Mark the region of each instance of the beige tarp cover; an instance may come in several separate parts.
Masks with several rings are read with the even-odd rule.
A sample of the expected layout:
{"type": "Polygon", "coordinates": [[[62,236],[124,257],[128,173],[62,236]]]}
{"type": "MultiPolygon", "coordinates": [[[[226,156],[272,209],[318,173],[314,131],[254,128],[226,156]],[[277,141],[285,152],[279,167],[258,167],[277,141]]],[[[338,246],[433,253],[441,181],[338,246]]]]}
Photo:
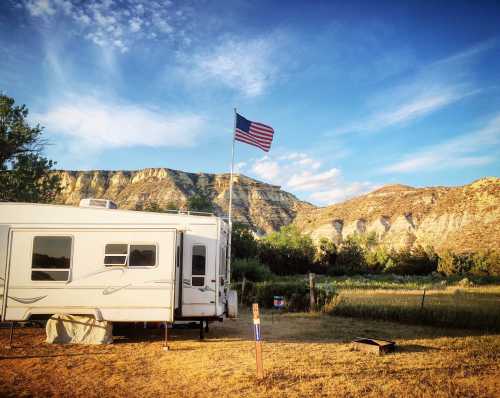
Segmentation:
{"type": "Polygon", "coordinates": [[[112,331],[112,323],[105,321],[98,321],[92,316],[78,316],[62,314],[54,314],[47,322],[46,327],[47,343],[66,344],[107,344],[113,342],[112,331]]]}

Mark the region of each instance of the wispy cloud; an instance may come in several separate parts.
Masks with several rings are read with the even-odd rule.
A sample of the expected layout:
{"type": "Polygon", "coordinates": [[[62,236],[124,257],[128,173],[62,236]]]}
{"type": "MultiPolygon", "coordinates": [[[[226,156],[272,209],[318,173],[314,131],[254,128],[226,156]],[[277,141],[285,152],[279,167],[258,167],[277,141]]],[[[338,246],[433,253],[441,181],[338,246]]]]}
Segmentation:
{"type": "Polygon", "coordinates": [[[406,124],[416,119],[424,117],[442,108],[462,99],[476,92],[462,86],[442,86],[438,87],[428,88],[425,93],[421,94],[415,93],[415,97],[407,100],[397,105],[375,112],[367,120],[347,126],[336,131],[337,135],[350,132],[376,132],[389,127],[406,124]]]}
{"type": "Polygon", "coordinates": [[[298,194],[306,199],[320,205],[331,204],[371,190],[375,185],[368,182],[346,182],[340,169],[324,167],[321,161],[303,152],[292,152],[275,156],[265,156],[259,159],[255,159],[243,165],[240,170],[266,182],[282,186],[285,189],[298,194]]]}
{"type": "Polygon", "coordinates": [[[27,11],[33,18],[40,18],[47,22],[56,21],[66,17],[70,23],[67,29],[82,35],[97,46],[109,49],[115,49],[123,53],[127,52],[135,43],[143,39],[155,39],[184,38],[188,29],[193,25],[189,7],[182,8],[168,0],[161,1],[157,0],[126,0],[119,2],[111,0],[88,0],[84,1],[72,0],[26,0],[24,4],[27,11]]]}
{"type": "Polygon", "coordinates": [[[483,53],[496,45],[496,41],[490,40],[422,67],[415,75],[402,84],[382,91],[369,98],[366,102],[366,116],[357,121],[339,128],[332,135],[351,133],[376,132],[388,128],[407,124],[418,119],[423,118],[469,96],[480,93],[481,89],[475,86],[469,67],[470,62],[478,57],[483,53]]]}
{"type": "Polygon", "coordinates": [[[255,97],[262,94],[278,80],[280,68],[283,64],[277,55],[283,49],[285,38],[281,33],[274,32],[270,35],[251,39],[239,38],[224,39],[212,48],[205,48],[198,53],[186,55],[180,59],[185,69],[181,72],[189,83],[207,84],[216,83],[238,92],[248,97],[255,97]]]}
{"type": "Polygon", "coordinates": [[[142,105],[122,103],[117,101],[95,97],[78,97],[73,95],[52,106],[45,113],[33,115],[34,120],[38,120],[49,132],[70,138],[72,145],[82,148],[81,150],[99,150],[107,148],[142,146],[154,147],[158,146],[169,147],[182,147],[194,145],[195,140],[202,129],[203,121],[201,116],[190,114],[167,114],[152,110],[142,105]]]}
{"type": "Polygon", "coordinates": [[[329,189],[314,192],[309,195],[310,200],[317,203],[326,204],[332,204],[342,202],[349,199],[372,191],[378,188],[380,186],[369,182],[351,182],[339,181],[337,184],[329,189]]]}
{"type": "Polygon", "coordinates": [[[385,167],[381,171],[387,173],[403,173],[417,171],[426,171],[451,168],[458,168],[468,166],[478,166],[491,163],[498,160],[498,146],[500,143],[500,113],[487,122],[485,126],[475,131],[461,135],[449,140],[405,156],[402,160],[385,167]],[[490,153],[495,150],[497,153],[490,153]]]}

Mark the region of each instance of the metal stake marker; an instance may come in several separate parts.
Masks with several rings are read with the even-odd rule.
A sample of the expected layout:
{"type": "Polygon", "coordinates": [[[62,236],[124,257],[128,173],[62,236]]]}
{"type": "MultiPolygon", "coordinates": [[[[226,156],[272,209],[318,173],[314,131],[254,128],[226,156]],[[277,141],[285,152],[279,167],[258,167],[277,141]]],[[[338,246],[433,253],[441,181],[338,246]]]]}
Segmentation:
{"type": "Polygon", "coordinates": [[[252,308],[253,316],[254,332],[256,344],[256,368],[257,378],[261,380],[264,376],[262,357],[262,345],[261,337],[260,322],[259,307],[257,303],[253,303],[252,308]]]}

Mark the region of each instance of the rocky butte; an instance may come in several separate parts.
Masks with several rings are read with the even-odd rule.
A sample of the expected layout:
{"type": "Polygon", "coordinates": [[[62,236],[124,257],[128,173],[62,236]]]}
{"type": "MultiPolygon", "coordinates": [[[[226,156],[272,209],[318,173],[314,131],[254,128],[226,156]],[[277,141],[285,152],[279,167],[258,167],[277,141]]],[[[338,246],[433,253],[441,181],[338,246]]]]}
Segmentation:
{"type": "Polygon", "coordinates": [[[456,187],[439,187],[417,188],[401,185],[389,185],[362,196],[324,208],[310,209],[300,212],[295,221],[296,225],[316,239],[327,237],[338,243],[350,235],[356,233],[360,234],[375,233],[381,243],[396,249],[413,247],[417,245],[434,247],[435,251],[442,252],[448,249],[458,252],[462,252],[495,249],[500,249],[500,178],[489,177],[478,180],[468,185],[456,187]]]}
{"type": "MultiPolygon", "coordinates": [[[[321,237],[327,237],[339,243],[349,235],[375,233],[381,243],[393,248],[410,248],[417,245],[432,246],[439,252],[449,249],[459,252],[493,249],[500,249],[500,179],[494,177],[484,178],[460,187],[437,187],[417,188],[401,185],[390,185],[342,203],[320,208],[303,201],[273,185],[267,184],[242,175],[236,175],[234,182],[233,212],[236,220],[248,224],[258,235],[278,230],[282,226],[293,223],[317,240],[321,237]]],[[[211,200],[217,214],[226,216],[229,196],[229,174],[191,173],[164,168],[155,168],[133,171],[58,171],[64,189],[57,199],[59,203],[77,205],[81,199],[91,197],[113,199],[121,208],[140,209],[148,202],[155,202],[162,208],[173,204],[179,208],[185,208],[189,197],[200,193],[211,200]]]]}
{"type": "MultiPolygon", "coordinates": [[[[229,174],[191,173],[164,168],[150,168],[136,171],[56,171],[61,179],[63,190],[55,200],[59,203],[77,205],[82,198],[106,198],[115,201],[121,209],[142,209],[145,204],[153,202],[164,208],[172,205],[177,208],[186,208],[188,198],[198,194],[204,195],[213,202],[215,214],[227,215],[229,196],[229,174]]],[[[236,221],[247,223],[258,235],[278,230],[281,226],[290,224],[295,218],[298,212],[314,207],[310,204],[301,201],[291,194],[282,190],[277,186],[263,183],[242,175],[235,175],[233,189],[233,214],[236,221]]]]}

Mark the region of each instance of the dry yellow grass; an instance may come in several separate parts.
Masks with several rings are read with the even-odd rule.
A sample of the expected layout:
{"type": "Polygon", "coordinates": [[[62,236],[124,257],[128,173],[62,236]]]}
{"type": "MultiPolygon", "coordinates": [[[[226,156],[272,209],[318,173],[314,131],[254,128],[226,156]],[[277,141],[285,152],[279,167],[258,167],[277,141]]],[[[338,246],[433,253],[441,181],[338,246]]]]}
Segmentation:
{"type": "Polygon", "coordinates": [[[161,336],[157,331],[147,330],[147,336],[130,333],[110,346],[57,346],[44,344],[44,330],[17,330],[13,349],[7,351],[8,330],[0,330],[0,396],[118,396],[249,397],[362,396],[407,397],[467,397],[500,397],[500,335],[482,335],[476,332],[404,325],[393,323],[319,315],[297,314],[275,316],[272,324],[270,314],[263,314],[265,380],[255,380],[254,345],[249,314],[245,313],[240,320],[214,324],[205,341],[197,341],[197,330],[173,330],[170,352],[163,352],[161,336]],[[397,341],[398,352],[383,357],[352,351],[349,341],[358,336],[393,339],[397,341]]]}

